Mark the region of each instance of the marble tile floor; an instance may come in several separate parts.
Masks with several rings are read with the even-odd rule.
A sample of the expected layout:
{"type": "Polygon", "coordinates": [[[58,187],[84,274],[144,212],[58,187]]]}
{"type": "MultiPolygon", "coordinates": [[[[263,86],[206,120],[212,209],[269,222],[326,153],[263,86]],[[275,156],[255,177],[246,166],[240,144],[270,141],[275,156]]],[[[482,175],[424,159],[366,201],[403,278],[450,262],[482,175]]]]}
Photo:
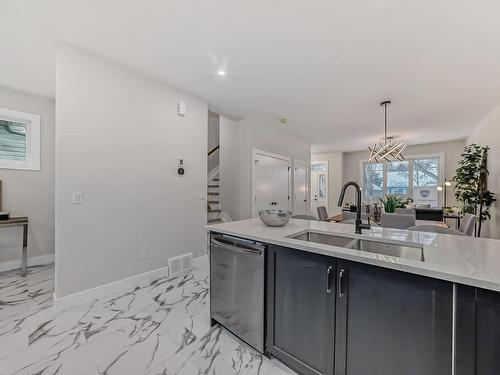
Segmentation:
{"type": "Polygon", "coordinates": [[[33,375],[115,375],[277,375],[296,374],[276,361],[264,357],[219,326],[210,327],[208,269],[208,263],[181,277],[171,278],[165,277],[148,284],[59,312],[54,311],[52,298],[54,287],[54,265],[30,267],[26,278],[21,277],[18,270],[0,273],[0,374],[33,375]]]}

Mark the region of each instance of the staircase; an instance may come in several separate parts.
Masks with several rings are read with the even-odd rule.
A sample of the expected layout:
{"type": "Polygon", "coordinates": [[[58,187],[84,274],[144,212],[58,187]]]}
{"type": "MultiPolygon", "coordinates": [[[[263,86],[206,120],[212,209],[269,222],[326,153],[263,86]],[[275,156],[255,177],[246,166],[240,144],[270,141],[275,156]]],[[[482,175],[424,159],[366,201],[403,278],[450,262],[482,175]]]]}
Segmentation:
{"type": "Polygon", "coordinates": [[[222,215],[220,200],[220,186],[219,173],[217,172],[211,179],[209,175],[207,187],[207,223],[212,224],[224,222],[222,215]]]}
{"type": "Polygon", "coordinates": [[[221,210],[220,184],[219,171],[219,146],[217,146],[208,153],[208,165],[207,188],[207,224],[214,224],[231,221],[229,215],[221,210]]]}

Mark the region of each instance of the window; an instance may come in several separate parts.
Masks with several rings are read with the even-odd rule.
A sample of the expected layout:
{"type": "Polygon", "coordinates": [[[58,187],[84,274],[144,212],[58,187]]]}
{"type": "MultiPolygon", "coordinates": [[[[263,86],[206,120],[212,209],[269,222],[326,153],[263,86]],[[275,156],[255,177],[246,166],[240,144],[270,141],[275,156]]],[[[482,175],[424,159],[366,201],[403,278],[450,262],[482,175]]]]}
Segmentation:
{"type": "Polygon", "coordinates": [[[365,198],[368,202],[372,201],[376,201],[384,195],[384,164],[380,163],[364,163],[364,190],[365,198]]]}
{"type": "Polygon", "coordinates": [[[409,192],[409,161],[404,161],[402,162],[392,162],[387,164],[387,194],[403,195],[407,195],[409,192]]]}
{"type": "Polygon", "coordinates": [[[437,188],[441,179],[441,171],[444,156],[440,155],[431,155],[433,156],[409,157],[407,160],[381,163],[369,163],[366,161],[362,161],[363,195],[366,203],[378,202],[378,199],[386,194],[393,194],[402,197],[411,197],[418,203],[430,203],[433,208],[439,206],[437,188]]]}
{"type": "Polygon", "coordinates": [[[327,171],[327,167],[326,163],[322,162],[313,162],[311,165],[311,170],[314,171],[327,171]]]}
{"type": "Polygon", "coordinates": [[[38,170],[40,169],[40,117],[35,115],[6,109],[0,108],[0,168],[38,170]]]}
{"type": "Polygon", "coordinates": [[[319,177],[319,197],[322,198],[326,198],[326,174],[320,174],[319,177]]]}

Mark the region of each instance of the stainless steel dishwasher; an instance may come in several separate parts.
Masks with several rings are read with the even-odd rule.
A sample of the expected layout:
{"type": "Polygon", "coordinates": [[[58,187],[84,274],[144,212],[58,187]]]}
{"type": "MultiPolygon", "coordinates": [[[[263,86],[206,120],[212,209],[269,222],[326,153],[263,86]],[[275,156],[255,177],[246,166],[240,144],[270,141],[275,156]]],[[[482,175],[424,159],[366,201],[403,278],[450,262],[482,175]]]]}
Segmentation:
{"type": "Polygon", "coordinates": [[[266,244],[219,234],[212,234],[210,248],[210,311],[212,322],[217,322],[247,343],[262,353],[264,352],[264,304],[265,292],[264,288],[266,244]]]}

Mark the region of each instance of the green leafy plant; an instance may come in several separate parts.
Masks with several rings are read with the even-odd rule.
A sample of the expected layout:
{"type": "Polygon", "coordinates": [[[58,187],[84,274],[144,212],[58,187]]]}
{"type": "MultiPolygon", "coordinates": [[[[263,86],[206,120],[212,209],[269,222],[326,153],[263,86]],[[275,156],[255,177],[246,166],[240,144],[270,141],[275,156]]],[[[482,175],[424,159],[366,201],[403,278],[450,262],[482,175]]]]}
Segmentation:
{"type": "Polygon", "coordinates": [[[463,204],[462,212],[476,215],[479,220],[479,224],[476,236],[480,237],[481,233],[482,223],[491,218],[490,209],[495,200],[495,194],[487,189],[487,179],[489,172],[487,168],[487,156],[489,147],[475,144],[468,144],[464,149],[456,171],[456,176],[452,179],[455,183],[455,196],[457,200],[463,204]]]}
{"type": "Polygon", "coordinates": [[[401,198],[396,195],[388,194],[383,198],[379,198],[379,199],[384,206],[384,209],[386,213],[394,213],[396,208],[404,208],[405,206],[405,202],[401,198]]]}

